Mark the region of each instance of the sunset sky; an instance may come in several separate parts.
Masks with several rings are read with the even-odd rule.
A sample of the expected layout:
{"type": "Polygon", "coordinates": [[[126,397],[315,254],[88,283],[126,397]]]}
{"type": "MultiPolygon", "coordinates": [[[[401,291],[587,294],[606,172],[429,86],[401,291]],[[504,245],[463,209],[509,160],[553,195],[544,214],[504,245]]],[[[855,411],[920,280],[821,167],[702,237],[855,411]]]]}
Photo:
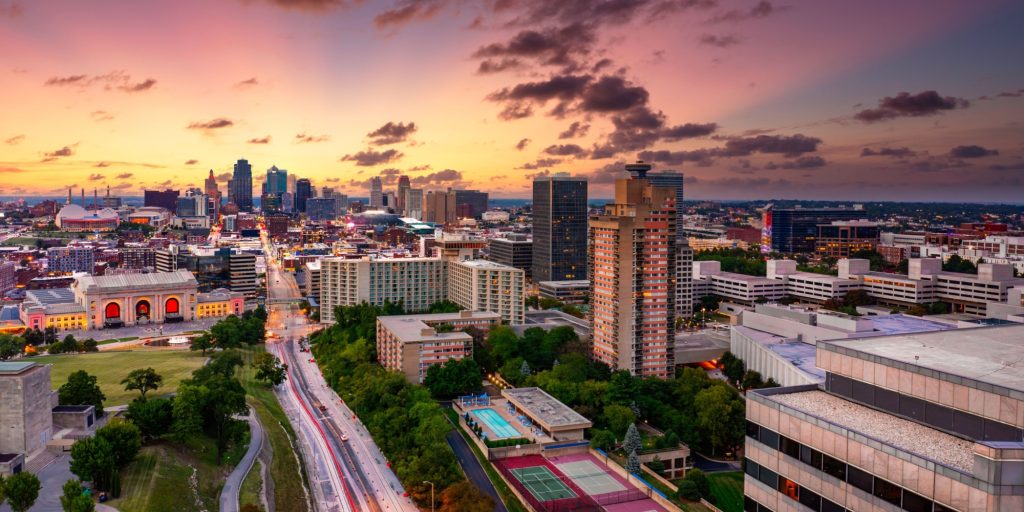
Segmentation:
{"type": "Polygon", "coordinates": [[[143,188],[199,186],[210,169],[223,178],[237,158],[248,158],[259,180],[271,164],[356,196],[365,195],[368,177],[382,173],[390,184],[403,172],[420,188],[469,187],[490,191],[493,197],[529,197],[531,175],[562,171],[591,177],[591,197],[605,197],[623,162],[641,159],[686,173],[688,199],[790,198],[871,200],[1024,201],[1024,2],[921,0],[800,1],[710,0],[177,0],[170,2],[55,0],[0,0],[0,195],[47,195],[110,186],[122,195],[140,195],[143,188]]]}

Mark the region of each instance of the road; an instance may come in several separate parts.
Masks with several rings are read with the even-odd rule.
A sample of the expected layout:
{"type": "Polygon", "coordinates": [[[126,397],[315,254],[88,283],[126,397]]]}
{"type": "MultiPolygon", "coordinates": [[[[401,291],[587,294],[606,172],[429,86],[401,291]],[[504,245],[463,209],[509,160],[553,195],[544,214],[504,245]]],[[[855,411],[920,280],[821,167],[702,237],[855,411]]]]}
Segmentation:
{"type": "Polygon", "coordinates": [[[495,505],[494,512],[507,512],[507,509],[497,493],[485,470],[479,462],[465,438],[457,430],[452,430],[447,434],[446,438],[468,478],[476,487],[491,497],[495,505]]]}
{"type": "Polygon", "coordinates": [[[264,441],[264,431],[255,411],[250,407],[247,420],[250,426],[251,437],[248,449],[242,459],[226,480],[219,499],[220,505],[219,512],[235,512],[239,510],[239,493],[244,480],[251,470],[264,441]]]}
{"type": "MultiPolygon", "coordinates": [[[[290,400],[302,414],[301,422],[316,439],[318,445],[316,457],[329,463],[335,499],[343,505],[339,510],[364,510],[376,512],[418,511],[411,499],[404,496],[402,485],[388,466],[386,459],[367,432],[340,398],[327,384],[308,352],[301,352],[301,340],[313,329],[295,303],[274,304],[269,305],[268,329],[273,335],[270,348],[289,366],[289,379],[283,387],[289,390],[290,400]]],[[[268,299],[286,299],[302,297],[292,275],[283,271],[271,255],[273,251],[264,237],[267,259],[267,279],[268,299]]]]}

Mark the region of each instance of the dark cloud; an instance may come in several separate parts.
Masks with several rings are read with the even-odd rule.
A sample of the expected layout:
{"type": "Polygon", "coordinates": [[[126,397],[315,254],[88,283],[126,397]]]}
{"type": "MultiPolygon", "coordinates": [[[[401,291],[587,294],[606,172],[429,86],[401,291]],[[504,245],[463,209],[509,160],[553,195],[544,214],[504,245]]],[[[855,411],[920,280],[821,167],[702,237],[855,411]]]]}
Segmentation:
{"type": "Polygon", "coordinates": [[[1024,96],[1024,89],[1019,89],[1015,91],[1007,91],[1001,92],[995,96],[997,97],[1002,97],[1015,98],[1024,96]]]}
{"type": "Polygon", "coordinates": [[[72,156],[74,152],[69,146],[65,146],[55,151],[44,153],[44,157],[43,162],[53,161],[59,158],[64,157],[72,156]]]}
{"type": "Polygon", "coordinates": [[[700,44],[712,46],[724,49],[741,43],[741,40],[736,36],[731,34],[721,35],[705,34],[700,37],[698,41],[700,44]]]}
{"type": "Polygon", "coordinates": [[[903,92],[893,97],[886,97],[880,100],[877,108],[861,110],[854,115],[855,119],[867,123],[879,122],[900,117],[918,117],[936,115],[944,111],[970,107],[970,103],[966,99],[949,96],[942,97],[934,89],[914,94],[903,92]]]}
{"type": "Polygon", "coordinates": [[[63,86],[86,85],[90,78],[86,75],[69,75],[71,76],[57,77],[51,77],[44,82],[44,85],[49,86],[63,86]]]}
{"type": "Polygon", "coordinates": [[[787,9],[787,7],[778,7],[767,1],[762,0],[748,10],[729,10],[719,14],[710,19],[708,23],[735,23],[748,20],[765,18],[773,14],[787,9]]]}
{"type": "Polygon", "coordinates": [[[523,68],[524,64],[521,60],[514,58],[504,58],[500,59],[486,59],[481,61],[476,72],[482,74],[490,74],[499,73],[503,71],[523,68]]]}
{"type": "Polygon", "coordinates": [[[304,133],[296,134],[295,141],[297,143],[313,143],[326,142],[331,138],[327,135],[322,135],[316,136],[304,133]]]}
{"type": "Polygon", "coordinates": [[[400,0],[395,7],[379,14],[374,19],[374,23],[378,29],[397,28],[410,22],[429,19],[434,17],[444,6],[445,2],[442,0],[400,0]]]}
{"type": "Polygon", "coordinates": [[[215,180],[219,182],[226,182],[230,181],[233,177],[232,173],[230,172],[226,172],[215,175],[215,180]]]}
{"type": "Polygon", "coordinates": [[[644,161],[676,166],[681,165],[687,162],[693,163],[699,166],[709,166],[714,162],[715,150],[705,149],[700,149],[691,151],[671,151],[667,150],[647,151],[642,151],[637,156],[644,161]]]}
{"type": "Polygon", "coordinates": [[[685,139],[702,137],[710,135],[719,129],[717,123],[706,123],[702,124],[694,123],[688,123],[684,124],[665,128],[661,133],[663,140],[671,142],[677,141],[685,139]]]}
{"type": "Polygon", "coordinates": [[[531,142],[531,139],[527,138],[522,138],[515,146],[515,148],[520,151],[524,150],[531,142]]]}
{"type": "Polygon", "coordinates": [[[626,162],[621,160],[603,166],[597,169],[588,175],[588,181],[592,184],[608,184],[613,183],[618,179],[628,177],[628,175],[625,171],[624,167],[626,162]]]}
{"type": "Polygon", "coordinates": [[[90,117],[95,121],[99,122],[102,121],[106,121],[113,120],[115,117],[110,113],[106,111],[102,110],[97,110],[90,113],[90,117]]]}
{"type": "Polygon", "coordinates": [[[377,129],[367,134],[371,144],[376,145],[387,145],[400,143],[405,141],[419,129],[413,121],[406,124],[401,122],[389,122],[377,129]]]}
{"type": "Polygon", "coordinates": [[[20,134],[7,138],[4,142],[9,145],[17,145],[24,141],[26,137],[24,134],[20,134]]]}
{"type": "Polygon", "coordinates": [[[99,181],[104,179],[105,177],[103,174],[95,173],[94,174],[90,174],[87,179],[90,181],[99,181]]]}
{"type": "Polygon", "coordinates": [[[877,149],[863,148],[860,157],[866,157],[877,156],[890,157],[900,159],[916,156],[916,152],[906,147],[900,147],[896,148],[890,147],[881,147],[877,149]]]}
{"type": "Polygon", "coordinates": [[[198,163],[199,161],[196,159],[190,159],[185,161],[185,165],[194,165],[198,163]]]}
{"type": "Polygon", "coordinates": [[[611,157],[623,152],[636,151],[644,149],[661,140],[674,141],[705,136],[715,132],[718,126],[714,123],[700,124],[689,123],[682,125],[666,126],[667,120],[662,112],[654,112],[645,106],[641,106],[611,117],[614,128],[613,132],[609,134],[605,142],[598,144],[591,153],[591,158],[597,159],[611,157]]]}
{"type": "Polygon", "coordinates": [[[201,130],[209,130],[225,128],[234,126],[234,121],[224,118],[216,118],[208,121],[196,122],[190,123],[187,127],[188,129],[201,130]]]}
{"type": "Polygon", "coordinates": [[[140,81],[134,81],[131,76],[123,71],[113,71],[102,75],[88,75],[84,74],[52,77],[43,82],[45,86],[65,87],[69,86],[80,87],[87,87],[97,84],[101,84],[105,90],[118,90],[130,93],[142,92],[152,89],[157,83],[157,79],[147,78],[140,81]]]}
{"type": "Polygon", "coordinates": [[[111,165],[111,163],[106,161],[101,161],[94,164],[94,167],[100,168],[104,168],[112,166],[111,165]]]}
{"type": "Polygon", "coordinates": [[[123,173],[121,173],[117,175],[116,174],[116,179],[120,179],[123,180],[128,179],[133,177],[133,173],[127,172],[123,173]]]}
{"type": "Polygon", "coordinates": [[[150,78],[139,82],[133,83],[128,83],[118,86],[117,88],[123,91],[131,93],[145,91],[154,87],[157,82],[155,79],[150,78]]]}
{"type": "Polygon", "coordinates": [[[953,158],[979,158],[989,156],[994,156],[999,155],[999,151],[994,149],[988,149],[978,145],[961,145],[951,149],[949,156],[953,158]]]}
{"type": "Polygon", "coordinates": [[[354,162],[358,166],[373,166],[391,162],[400,159],[404,154],[394,149],[390,149],[380,152],[368,149],[364,151],[360,151],[354,154],[347,154],[340,159],[341,162],[350,161],[354,162]]]}
{"type": "Polygon", "coordinates": [[[252,144],[269,144],[272,136],[268,135],[261,138],[253,138],[246,141],[247,143],[252,144]]]}
{"type": "Polygon", "coordinates": [[[524,30],[517,33],[507,43],[494,43],[481,47],[471,55],[475,58],[482,59],[480,72],[501,70],[523,65],[521,59],[528,59],[540,65],[562,67],[564,72],[570,72],[580,68],[582,60],[589,54],[596,39],[593,27],[580,23],[574,23],[569,25],[538,30],[524,30]]]}
{"type": "Polygon", "coordinates": [[[444,169],[444,170],[422,176],[413,177],[410,181],[410,184],[417,187],[434,185],[437,186],[460,182],[463,177],[461,172],[451,169],[444,169]]]}
{"type": "Polygon", "coordinates": [[[763,167],[768,170],[785,169],[806,169],[817,168],[825,166],[827,162],[823,157],[817,156],[803,156],[790,161],[786,161],[780,164],[770,162],[763,167]]]}
{"type": "MultiPolygon", "coordinates": [[[[577,100],[582,94],[586,86],[593,78],[588,75],[560,75],[541,81],[520,83],[510,88],[506,87],[487,96],[488,100],[506,105],[504,109],[498,116],[507,120],[532,116],[532,105],[544,106],[550,100],[557,100],[564,104],[577,100]]],[[[559,108],[564,111],[566,107],[559,108]]]]}
{"type": "Polygon", "coordinates": [[[781,154],[787,157],[795,157],[803,154],[817,151],[818,145],[822,142],[820,138],[806,136],[801,134],[796,134],[791,136],[779,135],[760,135],[752,137],[738,137],[727,139],[725,147],[721,151],[720,156],[748,156],[754,153],[775,154],[781,154]]]}
{"type": "Polygon", "coordinates": [[[590,128],[590,124],[575,121],[567,129],[559,134],[558,139],[567,139],[585,136],[588,132],[590,128]]]}
{"type": "Polygon", "coordinates": [[[258,80],[255,76],[250,78],[236,83],[232,86],[237,89],[243,89],[253,87],[259,84],[258,80]]]}
{"type": "Polygon", "coordinates": [[[555,156],[571,156],[578,157],[586,154],[586,150],[580,146],[575,144],[563,144],[559,145],[553,145],[549,146],[543,150],[544,153],[555,156]]]}
{"type": "Polygon", "coordinates": [[[321,12],[336,8],[349,6],[351,4],[343,0],[265,0],[269,3],[283,8],[308,11],[313,12],[321,12]]]}
{"type": "Polygon", "coordinates": [[[649,94],[645,88],[633,85],[622,77],[606,75],[586,87],[583,91],[579,107],[584,111],[603,113],[624,111],[647,103],[649,94]]]}
{"type": "Polygon", "coordinates": [[[524,164],[516,169],[533,170],[542,169],[547,168],[553,166],[562,162],[562,160],[557,158],[541,158],[533,162],[524,164]]]}

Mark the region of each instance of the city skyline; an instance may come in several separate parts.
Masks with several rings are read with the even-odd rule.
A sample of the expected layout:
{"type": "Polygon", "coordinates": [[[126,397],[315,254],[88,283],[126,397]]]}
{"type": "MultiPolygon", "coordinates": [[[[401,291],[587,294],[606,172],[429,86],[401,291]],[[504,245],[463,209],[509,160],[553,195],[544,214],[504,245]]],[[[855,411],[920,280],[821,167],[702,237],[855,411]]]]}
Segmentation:
{"type": "Polygon", "coordinates": [[[338,0],[193,2],[141,7],[128,2],[65,3],[0,0],[0,59],[4,60],[0,165],[5,195],[63,195],[68,188],[111,188],[115,195],[141,195],[141,190],[201,186],[211,168],[225,197],[228,175],[239,157],[251,161],[256,188],[271,165],[350,194],[366,196],[371,176],[382,176],[385,190],[396,190],[398,175],[408,175],[413,189],[442,190],[448,187],[490,191],[494,198],[530,198],[533,175],[565,171],[588,178],[591,197],[608,197],[624,163],[643,158],[657,169],[685,172],[690,199],[800,199],[1019,202],[1023,181],[1024,69],[1009,65],[1024,47],[1015,31],[1024,17],[1024,6],[1010,2],[849,2],[820,5],[810,2],[507,2],[346,2],[338,0]]]}

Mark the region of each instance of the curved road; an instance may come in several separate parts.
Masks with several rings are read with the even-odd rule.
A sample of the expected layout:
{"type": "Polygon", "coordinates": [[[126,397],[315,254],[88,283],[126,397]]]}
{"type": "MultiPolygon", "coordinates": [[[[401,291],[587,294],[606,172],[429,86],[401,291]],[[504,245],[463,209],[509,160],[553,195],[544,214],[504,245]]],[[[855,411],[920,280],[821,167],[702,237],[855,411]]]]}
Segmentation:
{"type": "Polygon", "coordinates": [[[227,478],[221,492],[219,500],[219,512],[237,512],[240,507],[239,500],[239,494],[242,483],[252,468],[256,458],[264,442],[264,431],[255,411],[250,406],[248,417],[251,435],[250,443],[247,451],[237,466],[227,478]]]}

